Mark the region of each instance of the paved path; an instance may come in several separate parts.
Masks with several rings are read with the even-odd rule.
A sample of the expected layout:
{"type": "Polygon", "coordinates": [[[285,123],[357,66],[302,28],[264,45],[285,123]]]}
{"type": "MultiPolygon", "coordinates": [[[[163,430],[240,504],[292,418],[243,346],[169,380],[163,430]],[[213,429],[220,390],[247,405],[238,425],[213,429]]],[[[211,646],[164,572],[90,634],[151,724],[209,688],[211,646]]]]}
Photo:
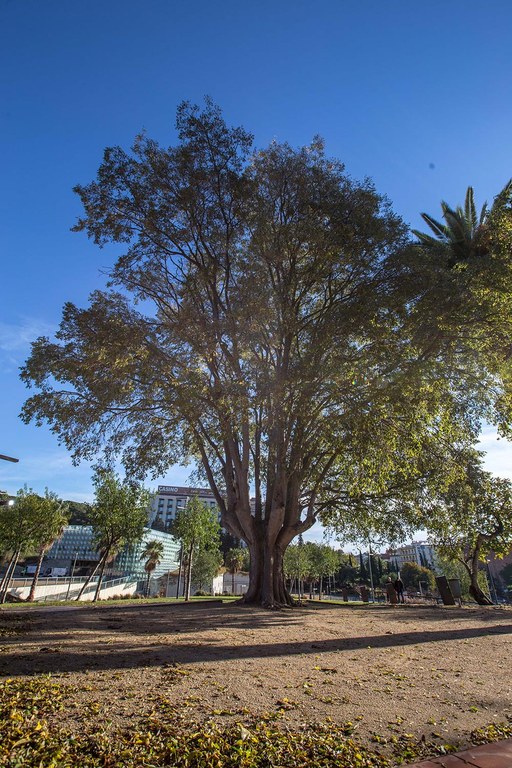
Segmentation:
{"type": "Polygon", "coordinates": [[[502,741],[471,748],[462,752],[450,755],[437,757],[430,760],[426,760],[409,766],[409,768],[512,768],[512,738],[502,741]]]}

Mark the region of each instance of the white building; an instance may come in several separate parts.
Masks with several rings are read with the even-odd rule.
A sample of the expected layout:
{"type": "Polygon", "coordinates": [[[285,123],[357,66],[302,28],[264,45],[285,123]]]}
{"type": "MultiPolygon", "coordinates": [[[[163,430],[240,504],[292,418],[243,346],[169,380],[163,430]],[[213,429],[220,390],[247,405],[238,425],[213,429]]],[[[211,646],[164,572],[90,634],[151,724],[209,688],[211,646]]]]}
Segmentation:
{"type": "Polygon", "coordinates": [[[396,563],[399,571],[405,563],[409,562],[435,570],[435,550],[431,545],[425,542],[413,542],[398,548],[388,550],[386,556],[392,565],[396,563]]]}
{"type": "Polygon", "coordinates": [[[218,512],[220,521],[220,513],[213,493],[210,489],[159,485],[158,490],[152,500],[150,510],[150,524],[155,521],[159,521],[167,527],[171,521],[175,519],[177,511],[184,508],[189,500],[195,496],[213,511],[218,512]]]}

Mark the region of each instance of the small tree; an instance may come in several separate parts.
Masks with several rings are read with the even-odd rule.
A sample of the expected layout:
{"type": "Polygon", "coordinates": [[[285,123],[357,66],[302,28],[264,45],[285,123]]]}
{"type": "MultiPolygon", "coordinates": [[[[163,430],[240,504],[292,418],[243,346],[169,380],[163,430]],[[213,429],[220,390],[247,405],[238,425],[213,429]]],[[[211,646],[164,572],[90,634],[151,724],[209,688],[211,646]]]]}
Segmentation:
{"type": "Polygon", "coordinates": [[[140,559],[145,561],[144,568],[147,574],[146,592],[146,596],[148,596],[151,575],[157,566],[161,561],[164,553],[164,545],[162,541],[152,540],[147,543],[141,555],[140,559]]]}
{"type": "Polygon", "coordinates": [[[13,505],[0,505],[0,545],[3,553],[8,559],[7,568],[0,585],[0,602],[4,602],[19,559],[24,553],[28,553],[34,546],[35,540],[37,514],[40,504],[40,497],[31,489],[26,486],[18,491],[13,505]]]}
{"type": "Polygon", "coordinates": [[[191,579],[200,591],[211,591],[212,581],[222,564],[222,554],[220,550],[215,548],[206,549],[202,548],[194,556],[192,566],[191,579]]]}
{"type": "Polygon", "coordinates": [[[431,570],[413,562],[405,562],[400,570],[400,575],[405,588],[409,588],[420,589],[421,583],[426,583],[428,591],[432,591],[435,586],[435,575],[431,570]]]}
{"type": "Polygon", "coordinates": [[[434,501],[434,509],[426,516],[425,524],[430,533],[437,550],[446,558],[460,562],[466,570],[470,580],[469,593],[478,604],[485,605],[492,604],[492,600],[485,594],[479,583],[479,570],[491,552],[498,558],[508,554],[512,547],[512,481],[495,477],[481,468],[481,455],[474,451],[467,458],[464,473],[459,479],[451,483],[445,492],[434,501]]]}
{"type": "Polygon", "coordinates": [[[309,542],[304,546],[307,551],[310,565],[310,573],[318,583],[319,587],[319,599],[321,599],[323,590],[323,581],[324,577],[332,576],[337,570],[339,563],[338,553],[330,547],[326,545],[309,542]]]}
{"type": "Polygon", "coordinates": [[[93,530],[95,543],[100,554],[100,559],[96,567],[84,584],[77,597],[79,599],[93,576],[99,571],[98,581],[93,601],[98,600],[105,567],[124,547],[131,547],[141,541],[148,519],[149,492],[138,484],[119,479],[111,470],[98,469],[93,478],[95,489],[95,501],[91,509],[90,517],[93,530]]]}
{"type": "Polygon", "coordinates": [[[192,497],[184,509],[178,511],[172,526],[172,532],[182,543],[184,557],[186,561],[185,588],[185,601],[190,600],[191,579],[193,560],[195,555],[202,549],[218,549],[220,542],[220,527],[217,516],[203,503],[196,497],[192,497]]]}
{"type": "Polygon", "coordinates": [[[339,583],[343,585],[352,585],[356,582],[358,573],[357,562],[356,558],[351,554],[347,554],[341,553],[339,557],[339,563],[337,573],[339,583]]]}
{"type": "Polygon", "coordinates": [[[69,519],[69,510],[67,504],[58,498],[56,494],[46,489],[44,497],[39,497],[32,507],[31,520],[34,532],[33,541],[38,554],[38,559],[28,598],[29,603],[33,601],[44,557],[55,541],[61,537],[69,519]]]}

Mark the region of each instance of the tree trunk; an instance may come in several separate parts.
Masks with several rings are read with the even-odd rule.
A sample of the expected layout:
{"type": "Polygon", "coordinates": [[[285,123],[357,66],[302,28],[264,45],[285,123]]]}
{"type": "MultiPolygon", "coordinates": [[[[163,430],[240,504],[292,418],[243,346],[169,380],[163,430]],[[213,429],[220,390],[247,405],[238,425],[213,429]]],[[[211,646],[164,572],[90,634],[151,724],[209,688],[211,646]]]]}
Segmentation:
{"type": "Polygon", "coordinates": [[[0,600],[2,603],[5,602],[5,594],[8,587],[8,583],[10,583],[13,563],[17,560],[18,553],[14,552],[11,557],[7,565],[6,571],[4,575],[0,584],[0,600]]]}
{"type": "Polygon", "coordinates": [[[99,596],[104,572],[105,568],[110,552],[111,551],[107,549],[101,561],[100,570],[97,584],[93,600],[93,602],[96,602],[99,596]]]}
{"type": "Polygon", "coordinates": [[[101,557],[93,570],[91,574],[87,577],[76,598],[76,601],[79,601],[82,595],[89,584],[93,578],[96,574],[99,568],[102,561],[101,557]]]}
{"type": "Polygon", "coordinates": [[[146,597],[150,596],[149,595],[149,590],[151,573],[149,570],[147,575],[146,592],[146,597]]]}
{"type": "Polygon", "coordinates": [[[45,551],[46,550],[42,550],[39,555],[35,573],[34,574],[29,594],[27,600],[29,602],[33,602],[35,597],[35,592],[39,577],[44,557],[45,551]]]}
{"type": "Polygon", "coordinates": [[[284,607],[293,605],[293,601],[285,583],[283,568],[283,553],[280,548],[261,541],[249,544],[250,558],[250,573],[249,588],[241,601],[245,604],[258,604],[270,608],[284,607]]]}
{"type": "Polygon", "coordinates": [[[478,572],[470,574],[471,582],[469,588],[469,592],[475,601],[480,605],[494,605],[493,601],[487,597],[480,587],[477,580],[478,576],[478,572]]]}
{"type": "Polygon", "coordinates": [[[471,557],[469,561],[464,563],[470,577],[470,582],[469,593],[479,605],[493,605],[492,600],[485,595],[478,583],[479,564],[481,547],[486,537],[480,532],[477,537],[471,557]]]}
{"type": "Polygon", "coordinates": [[[177,599],[179,599],[179,597],[182,575],[183,550],[183,543],[180,548],[179,562],[179,566],[177,579],[176,598],[177,599]]]}
{"type": "Polygon", "coordinates": [[[15,570],[20,554],[20,550],[17,550],[13,555],[8,565],[6,573],[2,581],[2,589],[0,603],[5,603],[7,595],[15,570]]]}
{"type": "Polygon", "coordinates": [[[185,596],[185,600],[186,602],[190,601],[191,581],[192,558],[193,552],[193,546],[191,546],[188,555],[187,568],[186,573],[185,596]]]}

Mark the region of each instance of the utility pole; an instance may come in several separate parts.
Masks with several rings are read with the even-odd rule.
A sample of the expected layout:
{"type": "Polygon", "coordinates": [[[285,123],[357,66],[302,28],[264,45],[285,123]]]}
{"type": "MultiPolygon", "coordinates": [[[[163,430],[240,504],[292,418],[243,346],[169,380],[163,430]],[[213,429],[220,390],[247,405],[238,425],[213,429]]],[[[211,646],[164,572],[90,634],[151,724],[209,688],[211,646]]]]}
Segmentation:
{"type": "Polygon", "coordinates": [[[176,599],[179,599],[179,595],[181,583],[182,570],[183,550],[183,545],[182,543],[180,548],[179,565],[177,582],[176,599]]]}
{"type": "Polygon", "coordinates": [[[73,563],[69,582],[66,597],[66,601],[69,597],[70,591],[73,577],[74,577],[75,568],[78,555],[78,552],[75,552],[74,560],[73,563]]]}

